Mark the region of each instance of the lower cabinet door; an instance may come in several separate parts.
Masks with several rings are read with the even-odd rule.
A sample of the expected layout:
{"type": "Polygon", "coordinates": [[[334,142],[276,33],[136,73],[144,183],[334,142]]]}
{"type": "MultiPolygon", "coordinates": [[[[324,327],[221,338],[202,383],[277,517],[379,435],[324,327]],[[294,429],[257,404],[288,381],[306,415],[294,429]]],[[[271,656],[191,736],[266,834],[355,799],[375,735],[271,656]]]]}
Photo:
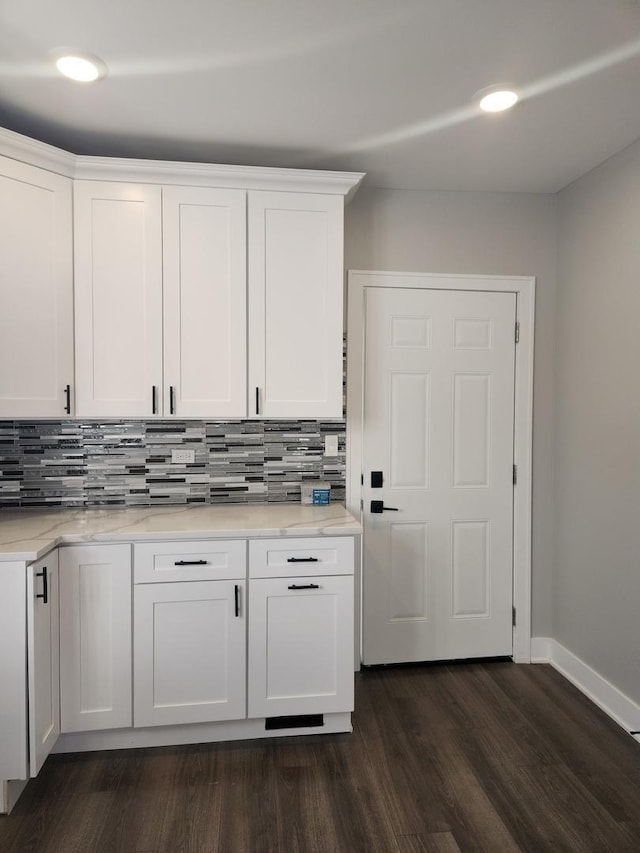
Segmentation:
{"type": "Polygon", "coordinates": [[[139,727],[240,719],[246,718],[246,621],[245,582],[238,580],[139,584],[134,587],[134,726],[139,727]]]}
{"type": "Polygon", "coordinates": [[[354,687],[353,654],[353,575],[268,579],[251,579],[250,584],[249,660],[248,681],[249,685],[248,716],[253,718],[352,711],[353,707],[354,687]]]}
{"type": "Polygon", "coordinates": [[[97,545],[64,546],[59,549],[60,569],[60,614],[61,716],[63,733],[130,727],[132,719],[131,675],[131,546],[121,544],[97,545]]]}
{"type": "Polygon", "coordinates": [[[30,776],[36,776],[60,734],[59,679],[59,637],[58,554],[54,551],[38,562],[29,566],[27,580],[29,732],[30,776]]]}

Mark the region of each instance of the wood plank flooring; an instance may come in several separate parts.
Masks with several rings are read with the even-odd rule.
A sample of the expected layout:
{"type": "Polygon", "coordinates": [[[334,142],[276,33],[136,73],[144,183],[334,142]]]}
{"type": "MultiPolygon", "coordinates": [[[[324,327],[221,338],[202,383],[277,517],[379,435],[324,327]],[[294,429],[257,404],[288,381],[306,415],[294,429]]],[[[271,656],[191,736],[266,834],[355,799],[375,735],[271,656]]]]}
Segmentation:
{"type": "Polygon", "coordinates": [[[640,853],[640,747],[549,666],[492,662],[367,670],[357,676],[354,734],[68,755],[50,757],[37,779],[31,781],[11,816],[0,817],[0,853],[310,853],[564,853],[640,853]]]}

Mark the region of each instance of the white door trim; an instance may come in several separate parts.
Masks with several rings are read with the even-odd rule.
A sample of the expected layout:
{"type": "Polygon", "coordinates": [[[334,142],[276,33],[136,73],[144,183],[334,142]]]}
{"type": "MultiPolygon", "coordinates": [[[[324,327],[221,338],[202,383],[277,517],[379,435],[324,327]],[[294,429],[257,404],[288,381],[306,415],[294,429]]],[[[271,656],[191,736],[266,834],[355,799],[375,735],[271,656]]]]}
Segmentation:
{"type": "MultiPolygon", "coordinates": [[[[500,276],[361,271],[348,271],[347,384],[347,459],[346,504],[351,514],[362,520],[361,497],[364,327],[364,300],[367,287],[406,287],[432,289],[506,292],[516,293],[519,342],[516,348],[514,435],[514,458],[518,473],[518,481],[514,491],[514,584],[513,599],[516,610],[516,622],[513,638],[513,660],[520,663],[529,663],[531,654],[531,525],[532,503],[532,429],[535,278],[527,276],[500,276]]],[[[361,604],[356,615],[357,649],[361,649],[361,636],[362,570],[361,556],[356,575],[356,600],[361,604]]]]}

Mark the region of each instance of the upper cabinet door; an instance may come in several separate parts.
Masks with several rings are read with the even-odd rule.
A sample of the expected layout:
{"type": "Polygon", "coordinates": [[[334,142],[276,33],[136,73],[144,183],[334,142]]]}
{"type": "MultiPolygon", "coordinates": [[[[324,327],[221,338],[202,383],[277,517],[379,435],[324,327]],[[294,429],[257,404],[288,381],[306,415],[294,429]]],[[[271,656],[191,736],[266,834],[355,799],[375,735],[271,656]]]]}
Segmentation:
{"type": "Polygon", "coordinates": [[[249,310],[249,378],[248,403],[250,417],[317,418],[342,416],[343,212],[343,196],[316,194],[249,191],[248,246],[249,310]]]}
{"type": "Polygon", "coordinates": [[[163,188],[164,325],[164,363],[165,413],[186,417],[246,417],[246,194],[244,190],[183,187],[163,188]]]}
{"type": "Polygon", "coordinates": [[[3,157],[0,161],[0,254],[2,271],[0,275],[0,417],[60,417],[67,413],[67,384],[71,395],[73,379],[73,299],[71,223],[71,179],[3,157]]]}
{"type": "Polygon", "coordinates": [[[74,187],[76,378],[76,414],[82,416],[146,416],[162,411],[162,253],[161,188],[156,186],[81,180],[74,187]]]}

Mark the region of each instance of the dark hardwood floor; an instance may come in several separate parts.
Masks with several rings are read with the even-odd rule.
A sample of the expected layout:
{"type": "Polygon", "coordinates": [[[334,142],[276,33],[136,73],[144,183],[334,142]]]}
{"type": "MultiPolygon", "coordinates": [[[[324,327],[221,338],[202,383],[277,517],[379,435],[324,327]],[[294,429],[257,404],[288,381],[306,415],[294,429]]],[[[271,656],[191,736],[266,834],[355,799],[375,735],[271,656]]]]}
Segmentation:
{"type": "Polygon", "coordinates": [[[520,666],[505,662],[372,669],[357,676],[355,733],[225,744],[52,756],[26,790],[11,816],[0,817],[0,853],[275,853],[464,853],[468,851],[546,853],[640,853],[640,747],[548,665],[520,666]]]}

